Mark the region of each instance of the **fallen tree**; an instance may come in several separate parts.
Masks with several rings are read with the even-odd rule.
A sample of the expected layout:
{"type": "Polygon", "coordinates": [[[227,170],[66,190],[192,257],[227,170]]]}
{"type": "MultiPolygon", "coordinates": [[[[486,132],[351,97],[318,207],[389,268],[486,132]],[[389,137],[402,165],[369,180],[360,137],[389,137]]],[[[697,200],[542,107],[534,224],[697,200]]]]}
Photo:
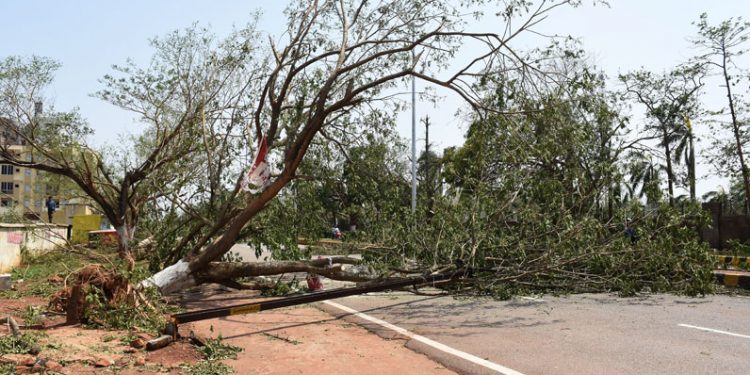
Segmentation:
{"type": "MultiPolygon", "coordinates": [[[[548,92],[542,87],[548,68],[530,61],[554,59],[547,53],[523,55],[512,47],[515,37],[533,29],[553,9],[576,1],[542,1],[532,9],[523,1],[508,1],[497,14],[509,26],[500,33],[466,31],[466,9],[454,8],[439,1],[338,2],[323,1],[292,5],[287,12],[289,21],[283,41],[260,45],[259,33],[251,25],[218,42],[206,32],[191,28],[154,42],[157,52],[150,68],[144,70],[132,65],[118,69],[118,76],[107,76],[100,97],[141,116],[148,126],[135,145],[136,157],[115,168],[95,152],[51,152],[49,140],[25,128],[15,127],[45,159],[25,161],[6,150],[13,163],[68,176],[98,203],[121,232],[120,256],[134,269],[129,243],[142,219],[169,224],[155,229],[168,251],[148,253],[158,271],[140,285],[168,293],[206,282],[232,283],[234,279],[293,272],[310,272],[342,280],[365,281],[380,275],[422,273],[452,269],[457,259],[475,270],[475,278],[463,282],[498,296],[511,286],[526,286],[530,290],[597,290],[617,290],[607,278],[619,267],[649,266],[642,247],[625,247],[613,221],[626,213],[612,207],[623,207],[616,162],[624,147],[612,147],[623,124],[604,97],[569,95],[573,106],[560,99],[580,90],[597,92],[601,87],[591,71],[558,72],[557,79],[571,76],[584,79],[568,81],[548,92]],[[478,113],[474,141],[464,154],[478,155],[481,164],[472,159],[454,160],[452,168],[471,175],[453,179],[449,195],[434,205],[441,211],[426,221],[404,214],[397,226],[377,233],[392,233],[392,237],[362,238],[382,244],[378,252],[364,251],[365,261],[375,272],[344,266],[361,262],[344,256],[328,260],[282,260],[266,263],[221,262],[233,245],[268,230],[256,224],[276,201],[297,198],[287,187],[310,177],[299,172],[308,153],[323,145],[344,151],[356,138],[381,131],[401,105],[392,94],[410,78],[448,89],[462,98],[478,113]],[[257,153],[264,139],[273,173],[269,181],[250,194],[240,191],[247,162],[237,155],[257,153]],[[456,61],[464,45],[473,43],[483,49],[462,65],[456,61]],[[487,133],[513,142],[488,142],[487,133]],[[618,256],[634,262],[617,262],[618,256]],[[572,145],[559,139],[580,141],[572,145]]],[[[670,274],[667,284],[694,276],[706,286],[702,248],[689,241],[690,252],[673,260],[687,266],[670,274]]],[[[276,248],[279,258],[303,258],[295,245],[276,248]]],[[[659,251],[675,251],[685,238],[659,229],[672,243],[659,251]]],[[[78,145],[77,133],[69,131],[57,151],[78,145]]],[[[657,271],[643,278],[651,286],[657,271]]],[[[27,107],[25,121],[35,123],[27,107]]],[[[52,124],[71,125],[71,121],[47,122],[52,124]]],[[[36,121],[39,132],[49,129],[36,121]]]]}
{"type": "MultiPolygon", "coordinates": [[[[266,139],[271,164],[279,165],[278,171],[259,193],[245,197],[240,194],[241,176],[237,177],[233,187],[207,221],[205,215],[191,223],[173,253],[183,254],[180,260],[158,272],[148,282],[164,292],[176,290],[204,281],[200,276],[209,272],[211,281],[223,275],[237,277],[253,275],[253,267],[246,265],[221,265],[215,264],[243,235],[247,235],[248,224],[291,182],[301,177],[297,172],[307,152],[320,137],[333,142],[345,140],[348,134],[355,134],[363,120],[378,113],[384,118],[400,105],[392,103],[392,92],[410,78],[448,89],[465,100],[476,110],[487,110],[472,84],[476,77],[490,70],[515,71],[522,76],[542,74],[511,46],[518,35],[530,30],[556,7],[576,4],[572,1],[544,1],[531,9],[523,2],[508,1],[498,13],[508,28],[500,33],[466,31],[465,14],[471,14],[471,9],[456,8],[439,1],[416,3],[406,1],[370,2],[365,1],[347,2],[323,1],[289,6],[284,46],[280,47],[273,41],[268,45],[269,57],[258,68],[262,79],[251,116],[251,130],[257,140],[266,139]],[[458,63],[455,58],[464,44],[474,44],[482,50],[466,63],[458,63]],[[524,18],[517,28],[512,26],[511,19],[524,18]]],[[[276,267],[276,273],[295,269],[291,267],[276,267]]],[[[121,90],[119,94],[128,96],[131,90],[121,90]]]]}

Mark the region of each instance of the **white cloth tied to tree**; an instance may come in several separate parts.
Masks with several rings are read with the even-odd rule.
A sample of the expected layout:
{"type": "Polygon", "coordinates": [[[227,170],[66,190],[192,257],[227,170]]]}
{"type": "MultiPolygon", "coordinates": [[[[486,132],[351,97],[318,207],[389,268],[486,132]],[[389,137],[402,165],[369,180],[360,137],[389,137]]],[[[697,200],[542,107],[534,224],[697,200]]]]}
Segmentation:
{"type": "Polygon", "coordinates": [[[257,193],[263,190],[270,183],[270,168],[266,159],[268,149],[265,135],[260,139],[258,150],[253,164],[247,172],[245,173],[241,182],[241,190],[252,193],[257,193]]]}

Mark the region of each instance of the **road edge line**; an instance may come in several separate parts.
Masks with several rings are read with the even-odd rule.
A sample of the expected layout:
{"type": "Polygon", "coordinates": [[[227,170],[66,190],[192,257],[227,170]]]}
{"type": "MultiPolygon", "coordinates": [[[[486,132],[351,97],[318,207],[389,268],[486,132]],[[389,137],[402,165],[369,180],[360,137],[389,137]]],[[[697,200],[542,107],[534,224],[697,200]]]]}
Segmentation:
{"type": "Polygon", "coordinates": [[[745,335],[731,332],[714,329],[705,327],[696,326],[685,324],[676,324],[681,327],[694,329],[709,332],[722,334],[732,336],[748,339],[750,339],[750,335],[745,335]]]}
{"type": "Polygon", "coordinates": [[[389,329],[409,338],[436,349],[455,356],[475,364],[506,375],[524,375],[523,373],[459,350],[417,334],[382,320],[360,312],[356,310],[340,304],[325,300],[324,303],[358,317],[359,318],[379,325],[385,328],[389,329]]]}

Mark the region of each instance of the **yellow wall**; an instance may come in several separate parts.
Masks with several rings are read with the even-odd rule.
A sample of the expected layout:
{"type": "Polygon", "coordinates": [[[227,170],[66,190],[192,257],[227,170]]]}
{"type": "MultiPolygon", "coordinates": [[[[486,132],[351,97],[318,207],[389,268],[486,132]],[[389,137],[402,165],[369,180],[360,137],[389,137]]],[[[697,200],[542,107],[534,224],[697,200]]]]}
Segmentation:
{"type": "Polygon", "coordinates": [[[101,221],[101,215],[77,215],[73,217],[73,225],[72,229],[71,242],[76,243],[84,243],[88,241],[88,232],[91,231],[100,229],[101,221]]]}

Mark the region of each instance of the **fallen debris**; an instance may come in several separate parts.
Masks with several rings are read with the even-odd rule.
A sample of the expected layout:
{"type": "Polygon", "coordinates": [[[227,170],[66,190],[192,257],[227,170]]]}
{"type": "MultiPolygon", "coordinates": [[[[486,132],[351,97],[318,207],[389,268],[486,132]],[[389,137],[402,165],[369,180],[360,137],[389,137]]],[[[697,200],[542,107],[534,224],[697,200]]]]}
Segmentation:
{"type": "Polygon", "coordinates": [[[7,318],[7,322],[11,332],[13,336],[20,336],[21,332],[19,326],[15,320],[12,317],[8,316],[7,318]]]}

